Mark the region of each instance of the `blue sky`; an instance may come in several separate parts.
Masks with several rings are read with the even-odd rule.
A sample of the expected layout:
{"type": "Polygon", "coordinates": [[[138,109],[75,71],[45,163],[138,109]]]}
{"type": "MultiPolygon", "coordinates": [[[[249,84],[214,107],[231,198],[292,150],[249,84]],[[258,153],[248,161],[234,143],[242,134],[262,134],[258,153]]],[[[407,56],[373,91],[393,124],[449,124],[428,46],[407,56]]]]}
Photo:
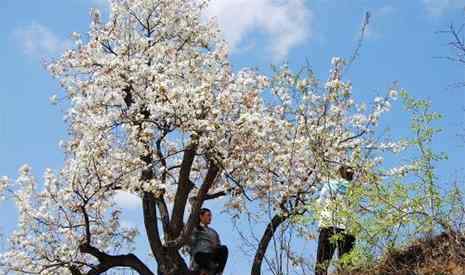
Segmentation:
{"type": "MultiPolygon", "coordinates": [[[[394,0],[390,1],[356,0],[217,0],[208,11],[208,15],[217,16],[226,38],[232,45],[232,61],[235,68],[256,67],[266,73],[270,71],[270,63],[280,63],[286,61],[295,69],[308,61],[321,80],[326,79],[330,61],[333,56],[349,57],[354,49],[365,12],[369,11],[372,15],[366,38],[358,58],[345,77],[353,82],[356,97],[365,101],[385,92],[395,80],[414,96],[432,100],[434,110],[443,114],[444,118],[437,126],[444,128],[434,144],[436,150],[448,152],[450,159],[437,166],[442,181],[446,184],[458,178],[463,178],[465,145],[464,139],[458,136],[464,129],[465,88],[452,88],[456,82],[465,82],[465,67],[436,57],[451,55],[447,43],[451,37],[436,32],[447,29],[450,23],[458,24],[465,23],[464,0],[394,0]]],[[[0,174],[15,178],[20,164],[29,163],[39,178],[46,167],[60,169],[64,157],[58,146],[59,140],[66,138],[66,129],[63,120],[63,110],[50,104],[48,98],[54,94],[61,92],[55,80],[51,78],[42,66],[43,58],[56,56],[68,46],[71,31],[86,32],[89,24],[89,8],[95,7],[105,8],[105,0],[43,0],[39,1],[15,0],[1,0],[0,5],[0,50],[2,54],[0,72],[0,174]]],[[[245,274],[248,259],[243,256],[234,240],[238,235],[231,233],[229,218],[225,215],[219,215],[214,224],[232,250],[226,274],[245,274]]],[[[392,136],[407,135],[407,125],[401,109],[397,108],[385,117],[384,124],[392,128],[392,136]]],[[[5,234],[13,229],[16,217],[13,204],[3,202],[0,206],[0,228],[5,234]]],[[[124,220],[131,224],[141,224],[141,214],[135,207],[136,200],[123,196],[120,201],[126,210],[124,220]]],[[[144,255],[145,240],[141,239],[138,245],[138,253],[144,255]]],[[[308,254],[314,253],[309,247],[308,254]]]]}

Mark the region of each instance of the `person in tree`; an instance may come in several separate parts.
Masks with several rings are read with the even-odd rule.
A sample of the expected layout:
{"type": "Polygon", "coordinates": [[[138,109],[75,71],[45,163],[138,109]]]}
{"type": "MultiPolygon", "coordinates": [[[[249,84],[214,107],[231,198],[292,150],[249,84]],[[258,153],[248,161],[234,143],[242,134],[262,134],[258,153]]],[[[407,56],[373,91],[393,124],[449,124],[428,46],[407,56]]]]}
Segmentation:
{"type": "Polygon", "coordinates": [[[222,245],[218,233],[213,228],[209,227],[212,219],[212,214],[210,210],[206,208],[201,208],[199,217],[200,223],[194,230],[192,235],[191,244],[192,267],[196,274],[203,275],[222,274],[226,264],[228,256],[228,250],[226,246],[222,245]]]}
{"type": "Polygon", "coordinates": [[[345,254],[351,251],[355,242],[355,237],[347,232],[345,223],[343,218],[338,215],[338,208],[343,207],[348,189],[350,184],[353,179],[354,171],[350,166],[341,165],[338,170],[340,179],[332,179],[325,183],[322,188],[317,202],[320,207],[319,228],[319,234],[316,265],[315,270],[315,275],[323,275],[327,274],[327,270],[330,262],[336,249],[338,250],[338,257],[340,258],[345,254]]]}

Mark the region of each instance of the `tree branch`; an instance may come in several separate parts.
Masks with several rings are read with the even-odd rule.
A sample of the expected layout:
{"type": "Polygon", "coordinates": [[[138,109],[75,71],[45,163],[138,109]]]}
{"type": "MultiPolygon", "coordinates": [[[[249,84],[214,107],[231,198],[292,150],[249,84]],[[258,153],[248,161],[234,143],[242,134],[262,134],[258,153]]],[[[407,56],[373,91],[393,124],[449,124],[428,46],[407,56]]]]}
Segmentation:
{"type": "Polygon", "coordinates": [[[282,215],[276,214],[267,226],[265,231],[263,234],[256,252],[252,266],[251,275],[261,275],[261,268],[263,260],[265,256],[268,245],[277,229],[287,218],[282,215]]]}
{"type": "Polygon", "coordinates": [[[173,241],[167,243],[167,246],[172,247],[179,247],[185,244],[188,239],[192,233],[193,229],[198,223],[199,216],[200,212],[200,209],[209,190],[213,184],[220,170],[216,164],[211,160],[210,166],[203,182],[199,190],[192,206],[192,209],[188,219],[187,223],[184,227],[182,234],[173,241]]]}
{"type": "MultiPolygon", "coordinates": [[[[133,254],[121,255],[113,256],[105,253],[96,248],[91,245],[91,238],[90,221],[89,216],[86,210],[85,205],[81,206],[81,210],[84,216],[85,228],[86,233],[84,241],[79,247],[80,252],[83,253],[89,254],[95,257],[99,260],[99,264],[94,268],[87,273],[87,275],[94,275],[101,274],[106,271],[114,267],[130,267],[137,271],[140,275],[153,275],[149,268],[133,254]]],[[[78,268],[74,266],[69,267],[70,272],[74,275],[82,275],[78,268]]]]}
{"type": "MultiPolygon", "coordinates": [[[[101,274],[114,267],[129,267],[137,271],[141,275],[155,275],[138,257],[131,253],[129,254],[112,256],[114,255],[109,255],[86,243],[80,245],[80,252],[89,254],[97,258],[100,263],[94,268],[87,273],[87,275],[96,275],[101,274]]],[[[74,274],[80,274],[75,269],[74,274]]]]}
{"type": "Polygon", "coordinates": [[[149,240],[149,244],[152,252],[156,259],[159,265],[163,265],[165,261],[163,252],[164,248],[161,241],[158,227],[157,223],[156,200],[155,196],[149,192],[144,192],[142,200],[143,202],[143,210],[144,222],[148,240],[149,240]]]}
{"type": "Polygon", "coordinates": [[[194,186],[189,178],[197,147],[195,143],[191,143],[185,150],[179,174],[179,179],[175,197],[172,215],[170,225],[171,237],[174,238],[178,237],[182,229],[183,225],[183,219],[186,205],[188,198],[190,192],[194,186]]]}

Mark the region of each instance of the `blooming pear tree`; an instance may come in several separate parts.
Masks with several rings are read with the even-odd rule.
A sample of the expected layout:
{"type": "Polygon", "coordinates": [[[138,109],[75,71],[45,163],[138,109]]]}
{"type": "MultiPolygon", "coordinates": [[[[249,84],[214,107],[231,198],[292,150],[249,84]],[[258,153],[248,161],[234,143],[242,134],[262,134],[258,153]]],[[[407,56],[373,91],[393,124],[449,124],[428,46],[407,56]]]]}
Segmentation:
{"type": "MultiPolygon", "coordinates": [[[[279,226],[286,222],[294,223],[305,216],[314,218],[316,213],[307,207],[315,200],[322,183],[330,178],[338,178],[337,172],[339,165],[350,165],[357,171],[356,184],[369,184],[368,176],[373,174],[382,162],[382,156],[386,151],[399,152],[405,148],[405,142],[380,141],[376,134],[381,115],[391,109],[391,102],[397,97],[397,91],[390,89],[385,97],[376,97],[372,105],[368,108],[365,103],[357,104],[353,96],[351,83],[341,80],[345,61],[340,58],[333,58],[329,79],[322,88],[311,71],[305,69],[298,74],[291,72],[287,66],[276,70],[275,76],[270,81],[271,94],[268,99],[266,112],[274,118],[268,128],[269,134],[263,137],[262,145],[252,156],[248,156],[247,163],[252,164],[250,170],[240,170],[240,176],[250,182],[247,189],[251,194],[240,198],[259,199],[263,212],[269,212],[268,204],[272,205],[272,215],[258,243],[251,274],[257,275],[261,274],[261,267],[268,246],[279,226]],[[249,179],[246,171],[251,171],[249,179]]],[[[309,235],[308,230],[300,231],[302,236],[309,235]]],[[[260,217],[269,217],[269,213],[263,213],[260,217]]]]}
{"type": "MultiPolygon", "coordinates": [[[[188,274],[188,267],[179,250],[188,243],[202,204],[205,200],[221,196],[239,187],[231,186],[225,171],[232,170],[226,160],[232,155],[250,154],[244,136],[253,140],[255,135],[262,135],[267,124],[261,94],[267,79],[252,71],[233,73],[227,59],[228,50],[213,23],[203,23],[201,16],[205,1],[171,0],[138,0],[118,1],[110,1],[110,16],[108,22],[103,23],[98,11],[94,10],[89,33],[85,35],[73,34],[76,45],[48,67],[50,71],[59,81],[65,91],[69,109],[66,114],[70,138],[62,144],[66,154],[66,161],[62,170],[57,173],[47,171],[44,178],[45,189],[40,192],[28,166],[22,167],[16,184],[8,183],[6,188],[9,194],[16,199],[20,215],[17,231],[11,236],[11,249],[1,257],[7,270],[35,274],[100,274],[114,267],[129,267],[142,274],[154,274],[135,254],[117,254],[121,250],[128,251],[136,232],[122,227],[119,221],[119,210],[114,207],[113,196],[119,190],[139,194],[142,199],[146,236],[158,267],[158,274],[188,274]]],[[[235,163],[235,169],[239,169],[242,163],[235,163]]]]}
{"type": "Polygon", "coordinates": [[[370,111],[362,104],[356,104],[351,93],[351,84],[342,80],[343,59],[334,59],[329,81],[320,88],[312,74],[302,78],[285,68],[281,69],[270,79],[252,70],[233,72],[228,59],[228,49],[214,23],[203,21],[202,10],[208,1],[180,0],[111,0],[109,20],[103,23],[98,10],[92,11],[90,30],[87,34],[72,34],[76,45],[47,67],[66,93],[63,99],[67,105],[66,119],[70,138],[61,144],[66,157],[61,171],[45,171],[42,185],[33,177],[29,165],[22,166],[16,181],[4,178],[0,182],[0,192],[15,201],[19,212],[18,228],[11,235],[8,250],[0,256],[0,269],[27,274],[102,274],[113,268],[128,267],[141,274],[189,275],[188,265],[182,254],[182,248],[189,245],[190,236],[198,221],[199,210],[206,200],[225,197],[225,208],[241,212],[252,211],[246,206],[252,202],[271,203],[274,213],[258,244],[251,274],[258,274],[269,243],[279,225],[293,218],[312,213],[308,209],[323,179],[334,176],[337,165],[348,164],[357,168],[359,181],[364,183],[370,171],[380,163],[380,158],[373,151],[402,150],[402,143],[377,142],[374,133],[381,114],[388,110],[396,91],[390,91],[388,96],[376,98],[370,111]],[[115,205],[114,196],[119,190],[141,196],[146,239],[157,265],[157,272],[132,253],[137,230],[122,226],[120,220],[121,210],[115,205]]]}

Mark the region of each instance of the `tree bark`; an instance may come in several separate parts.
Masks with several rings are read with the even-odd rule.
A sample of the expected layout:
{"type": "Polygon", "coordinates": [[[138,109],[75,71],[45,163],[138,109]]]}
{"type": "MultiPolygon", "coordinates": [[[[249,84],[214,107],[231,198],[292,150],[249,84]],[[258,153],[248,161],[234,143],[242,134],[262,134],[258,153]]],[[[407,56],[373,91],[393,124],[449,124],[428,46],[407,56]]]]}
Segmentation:
{"type": "Polygon", "coordinates": [[[251,275],[261,275],[261,268],[263,260],[265,256],[268,245],[277,229],[287,218],[281,215],[275,215],[269,223],[266,228],[259,243],[254,259],[251,271],[251,275]]]}
{"type": "Polygon", "coordinates": [[[157,225],[157,221],[156,202],[153,194],[148,192],[144,192],[142,200],[143,204],[143,209],[144,223],[146,231],[147,236],[151,250],[159,266],[164,266],[165,259],[163,254],[164,250],[160,237],[159,230],[157,225]]]}
{"type": "Polygon", "coordinates": [[[181,164],[180,172],[179,177],[178,184],[176,192],[171,220],[170,225],[170,237],[174,238],[178,237],[182,229],[183,225],[183,221],[185,209],[188,198],[188,196],[194,185],[189,178],[196,151],[196,144],[190,144],[184,152],[183,160],[181,164]]]}

